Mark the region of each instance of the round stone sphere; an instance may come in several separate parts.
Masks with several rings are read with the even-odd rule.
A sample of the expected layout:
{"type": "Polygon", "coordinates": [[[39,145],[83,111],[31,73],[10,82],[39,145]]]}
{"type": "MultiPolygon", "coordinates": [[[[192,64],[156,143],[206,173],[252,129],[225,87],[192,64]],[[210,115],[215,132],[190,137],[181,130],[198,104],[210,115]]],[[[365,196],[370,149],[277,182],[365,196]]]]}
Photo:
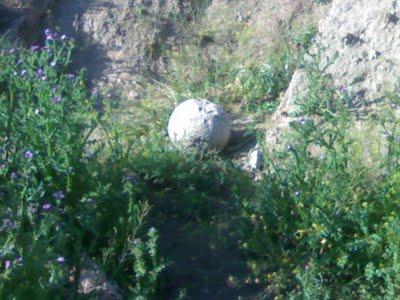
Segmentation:
{"type": "Polygon", "coordinates": [[[188,147],[222,149],[228,142],[231,130],[229,117],[223,109],[222,107],[204,99],[189,99],[177,106],[170,117],[168,125],[168,134],[173,143],[173,144],[188,147]]]}

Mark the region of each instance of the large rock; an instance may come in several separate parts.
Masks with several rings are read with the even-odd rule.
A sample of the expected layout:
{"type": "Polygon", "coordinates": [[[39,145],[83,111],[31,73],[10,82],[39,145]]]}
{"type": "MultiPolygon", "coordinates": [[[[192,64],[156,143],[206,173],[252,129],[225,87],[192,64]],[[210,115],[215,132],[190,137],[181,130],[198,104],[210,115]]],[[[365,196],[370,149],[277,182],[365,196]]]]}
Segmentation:
{"type": "MultiPolygon", "coordinates": [[[[398,50],[400,46],[400,1],[394,0],[371,0],[367,1],[361,0],[334,0],[330,9],[326,16],[320,20],[319,25],[320,36],[317,40],[314,50],[318,48],[322,49],[321,58],[321,69],[328,61],[332,63],[323,72],[332,77],[333,85],[339,90],[346,91],[350,99],[350,105],[355,114],[359,116],[375,110],[376,104],[384,97],[386,92],[394,88],[400,71],[400,54],[398,50]]],[[[305,95],[308,87],[308,80],[304,71],[298,70],[294,75],[287,92],[282,96],[281,103],[272,119],[267,136],[267,142],[272,144],[281,142],[282,133],[288,129],[290,121],[295,120],[293,114],[296,110],[296,100],[305,95]]]]}
{"type": "Polygon", "coordinates": [[[114,284],[108,281],[105,274],[99,267],[95,262],[87,258],[85,258],[83,262],[83,267],[80,273],[78,288],[78,293],[83,296],[89,297],[93,297],[93,299],[106,300],[121,300],[122,298],[118,291],[118,287],[114,284]]]}
{"type": "Polygon", "coordinates": [[[222,149],[228,142],[230,135],[230,121],[228,116],[223,109],[223,108],[207,100],[201,99],[190,99],[177,106],[171,115],[168,126],[168,134],[174,144],[181,145],[188,147],[192,146],[199,147],[204,147],[222,149]]]}

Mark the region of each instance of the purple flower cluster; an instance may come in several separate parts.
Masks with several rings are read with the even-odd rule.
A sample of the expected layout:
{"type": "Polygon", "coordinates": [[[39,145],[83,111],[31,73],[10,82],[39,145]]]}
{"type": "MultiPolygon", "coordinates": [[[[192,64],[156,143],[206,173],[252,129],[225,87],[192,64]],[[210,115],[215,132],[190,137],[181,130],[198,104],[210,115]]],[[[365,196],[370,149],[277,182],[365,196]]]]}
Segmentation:
{"type": "Polygon", "coordinates": [[[45,212],[47,212],[51,210],[52,209],[52,205],[48,203],[47,203],[42,206],[42,207],[45,212]]]}
{"type": "Polygon", "coordinates": [[[35,155],[29,150],[25,152],[24,156],[26,159],[30,159],[35,155]]]}
{"type": "Polygon", "coordinates": [[[44,82],[45,81],[47,80],[47,76],[45,74],[44,70],[41,68],[39,68],[36,72],[37,77],[41,78],[44,82]]]}
{"type": "Polygon", "coordinates": [[[60,191],[56,191],[58,192],[53,193],[53,197],[57,200],[61,200],[65,199],[65,195],[64,192],[60,191]]]}
{"type": "Polygon", "coordinates": [[[30,49],[31,51],[35,52],[40,50],[42,48],[38,45],[32,45],[30,49]]]}
{"type": "MultiPolygon", "coordinates": [[[[57,37],[57,33],[52,31],[52,30],[48,28],[44,32],[46,40],[47,41],[54,41],[57,37]]],[[[68,39],[68,38],[64,33],[62,36],[61,34],[60,40],[64,41],[68,39]]]]}
{"type": "Polygon", "coordinates": [[[1,229],[4,230],[12,229],[17,227],[17,224],[15,222],[8,218],[4,218],[2,224],[1,229]]]}
{"type": "Polygon", "coordinates": [[[36,71],[36,75],[39,77],[41,77],[45,75],[45,74],[42,68],[40,68],[36,71]]]}
{"type": "Polygon", "coordinates": [[[11,268],[12,262],[10,260],[6,260],[5,263],[5,269],[7,270],[11,268]]]}
{"type": "Polygon", "coordinates": [[[55,104],[60,104],[62,102],[62,98],[59,96],[54,96],[52,100],[52,103],[55,104]]]}
{"type": "Polygon", "coordinates": [[[33,203],[29,204],[29,207],[28,207],[30,211],[32,214],[36,214],[38,211],[38,205],[36,204],[31,204],[33,203]]]}
{"type": "Polygon", "coordinates": [[[4,267],[6,270],[10,269],[13,265],[14,264],[15,264],[21,265],[23,263],[23,259],[22,257],[18,257],[17,259],[13,261],[9,259],[5,260],[4,263],[4,267]]]}
{"type": "Polygon", "coordinates": [[[46,40],[49,41],[54,41],[56,37],[56,33],[55,33],[51,30],[50,29],[46,29],[44,33],[45,33],[46,40]]]}

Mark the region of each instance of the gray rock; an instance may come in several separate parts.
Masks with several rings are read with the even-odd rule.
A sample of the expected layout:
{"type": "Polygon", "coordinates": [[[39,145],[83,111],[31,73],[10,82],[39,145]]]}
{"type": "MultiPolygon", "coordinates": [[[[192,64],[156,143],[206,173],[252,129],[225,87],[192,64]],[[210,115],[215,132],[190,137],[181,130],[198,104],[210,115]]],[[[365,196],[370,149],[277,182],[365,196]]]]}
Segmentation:
{"type": "MultiPolygon", "coordinates": [[[[356,115],[363,115],[375,109],[377,103],[384,97],[386,92],[396,86],[400,69],[400,54],[398,50],[400,46],[400,28],[399,24],[400,8],[398,1],[380,0],[371,0],[367,3],[363,0],[334,0],[328,13],[319,21],[319,29],[320,35],[314,48],[321,47],[321,70],[328,62],[332,62],[324,71],[327,75],[331,76],[335,87],[347,91],[352,109],[356,115]]],[[[281,99],[281,103],[273,117],[267,133],[267,145],[280,144],[282,135],[289,127],[289,123],[296,119],[292,114],[297,110],[296,103],[297,98],[305,95],[308,87],[308,80],[304,71],[298,70],[294,75],[288,89],[281,99]]]]}
{"type": "Polygon", "coordinates": [[[251,171],[256,171],[261,170],[261,169],[263,165],[263,153],[262,149],[258,146],[256,146],[256,147],[250,150],[247,157],[247,161],[245,167],[246,170],[251,171]]]}
{"type": "Polygon", "coordinates": [[[118,287],[114,284],[108,281],[103,271],[90,259],[86,258],[84,261],[83,267],[80,273],[78,293],[86,296],[95,297],[95,299],[108,300],[122,300],[122,298],[118,291],[118,287]]]}
{"type": "Polygon", "coordinates": [[[220,149],[224,148],[228,142],[231,130],[229,117],[225,112],[222,107],[204,99],[191,99],[182,103],[176,107],[171,116],[168,125],[168,133],[171,140],[174,144],[189,147],[193,146],[220,149]]]}

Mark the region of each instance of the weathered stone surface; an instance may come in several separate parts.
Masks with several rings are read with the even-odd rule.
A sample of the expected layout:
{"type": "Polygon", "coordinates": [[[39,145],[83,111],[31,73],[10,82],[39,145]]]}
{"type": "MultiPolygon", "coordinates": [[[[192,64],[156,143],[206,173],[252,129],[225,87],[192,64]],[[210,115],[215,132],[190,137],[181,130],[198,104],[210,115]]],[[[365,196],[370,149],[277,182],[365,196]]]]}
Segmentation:
{"type": "Polygon", "coordinates": [[[288,130],[290,122],[295,119],[294,115],[297,108],[295,104],[297,98],[305,95],[307,88],[308,83],[307,76],[304,70],[299,69],[294,72],[290,85],[283,96],[275,114],[272,117],[269,125],[267,128],[267,132],[266,139],[267,145],[274,146],[282,143],[281,137],[284,132],[288,130]]]}
{"type": "Polygon", "coordinates": [[[168,125],[168,133],[170,138],[174,144],[181,145],[187,147],[191,146],[200,147],[205,147],[221,149],[226,145],[229,139],[231,130],[229,117],[225,112],[222,107],[204,99],[191,99],[182,103],[176,107],[171,116],[168,125]]]}
{"type": "MultiPolygon", "coordinates": [[[[334,0],[328,13],[319,23],[320,36],[314,48],[321,47],[321,67],[329,65],[323,72],[332,77],[333,83],[338,90],[343,89],[348,93],[352,110],[359,114],[374,110],[376,105],[384,96],[387,91],[393,89],[398,79],[400,72],[400,54],[398,50],[400,46],[400,2],[396,0],[369,0],[367,4],[364,0],[334,0]]],[[[293,113],[296,109],[296,99],[304,95],[307,89],[308,82],[303,70],[299,70],[295,73],[288,89],[281,99],[281,104],[272,118],[267,135],[267,144],[279,143],[281,134],[288,129],[290,121],[294,120],[293,113]]]]}
{"type": "Polygon", "coordinates": [[[107,280],[107,279],[103,271],[90,259],[86,258],[84,261],[83,269],[81,270],[79,280],[79,288],[78,290],[79,294],[92,297],[95,297],[95,299],[108,300],[121,300],[122,298],[118,291],[118,287],[107,280]]]}
{"type": "Polygon", "coordinates": [[[245,170],[252,171],[252,172],[257,171],[261,169],[263,165],[263,153],[262,149],[258,146],[257,146],[252,149],[249,152],[247,156],[247,160],[245,166],[244,165],[245,170]]]}
{"type": "Polygon", "coordinates": [[[354,98],[354,105],[360,105],[358,100],[362,98],[371,103],[383,97],[388,88],[392,87],[398,79],[400,68],[400,54],[398,50],[400,46],[400,24],[397,20],[400,16],[400,2],[396,0],[369,0],[367,6],[365,1],[360,0],[344,1],[335,0],[326,18],[321,21],[319,27],[322,34],[321,44],[325,49],[324,56],[334,62],[326,71],[331,74],[337,87],[346,87],[354,98]],[[333,59],[337,55],[337,59],[333,59]]]}

